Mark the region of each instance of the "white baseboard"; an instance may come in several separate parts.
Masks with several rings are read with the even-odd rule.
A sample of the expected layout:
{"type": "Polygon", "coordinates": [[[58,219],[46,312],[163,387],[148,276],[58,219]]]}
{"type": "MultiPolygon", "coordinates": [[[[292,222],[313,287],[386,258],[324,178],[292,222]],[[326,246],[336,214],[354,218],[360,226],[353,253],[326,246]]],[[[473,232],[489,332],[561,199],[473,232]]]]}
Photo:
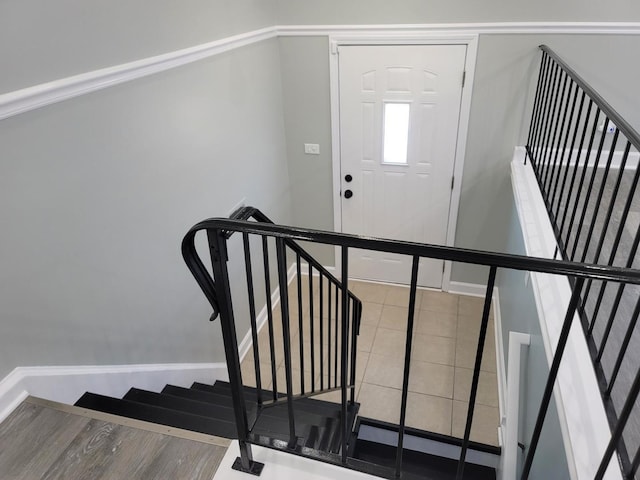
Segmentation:
{"type": "Polygon", "coordinates": [[[466,295],[480,297],[484,297],[486,294],[486,285],[476,284],[461,282],[451,281],[449,284],[449,288],[448,292],[454,294],[466,295]]]}
{"type": "MultiPolygon", "coordinates": [[[[242,361],[247,353],[249,352],[252,346],[252,339],[251,330],[249,329],[238,346],[240,360],[242,361]]],[[[267,306],[265,305],[256,317],[256,323],[257,329],[259,332],[268,319],[267,311],[267,306]]],[[[271,297],[272,308],[274,309],[279,305],[280,299],[280,293],[279,286],[273,290],[271,297]]],[[[287,274],[287,280],[289,285],[296,278],[296,264],[294,263],[289,268],[287,274]]],[[[308,276],[308,264],[304,262],[301,262],[301,276],[308,276]]],[[[332,267],[323,266],[327,271],[335,275],[336,271],[335,267],[331,266],[332,267]]],[[[314,277],[319,276],[318,270],[314,270],[312,274],[314,277]]]]}
{"type": "MultiPolygon", "coordinates": [[[[252,347],[252,338],[251,329],[249,328],[239,345],[238,349],[241,362],[252,347]]],[[[268,311],[266,303],[259,313],[256,318],[256,326],[258,331],[260,331],[262,327],[268,319],[268,311]]],[[[274,309],[280,304],[280,291],[279,286],[272,291],[271,299],[272,309],[274,309]]],[[[287,283],[290,284],[296,276],[296,264],[294,263],[289,268],[287,272],[287,283]]]]}
{"type": "Polygon", "coordinates": [[[159,392],[167,383],[187,387],[194,382],[213,383],[217,379],[228,380],[226,365],[222,363],[206,363],[178,364],[167,364],[116,365],[104,366],[65,366],[17,367],[6,377],[0,381],[0,421],[7,417],[28,395],[39,397],[63,403],[72,404],[87,391],[120,398],[133,386],[144,389],[159,392]]]}

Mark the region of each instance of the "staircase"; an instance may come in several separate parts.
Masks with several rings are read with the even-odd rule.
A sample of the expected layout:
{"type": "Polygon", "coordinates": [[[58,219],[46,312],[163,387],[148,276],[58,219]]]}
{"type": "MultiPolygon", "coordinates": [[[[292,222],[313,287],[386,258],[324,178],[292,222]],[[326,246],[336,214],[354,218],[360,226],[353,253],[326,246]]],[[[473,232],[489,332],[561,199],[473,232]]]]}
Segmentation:
{"type": "MultiPolygon", "coordinates": [[[[119,399],[92,393],[86,393],[74,404],[80,407],[211,435],[233,439],[237,439],[237,430],[233,420],[234,414],[229,383],[217,380],[213,386],[195,382],[190,388],[166,385],[160,393],[131,388],[123,398],[119,399]]],[[[326,453],[339,453],[342,446],[340,414],[340,404],[305,398],[296,401],[295,419],[297,442],[297,447],[304,447],[326,453]]],[[[244,387],[252,436],[258,441],[272,439],[289,442],[289,428],[287,407],[285,403],[259,408],[256,398],[256,388],[244,387]]],[[[353,425],[358,407],[357,403],[354,408],[350,410],[348,420],[349,426],[353,425]]],[[[262,391],[265,396],[272,392],[262,391]]]]}
{"type": "MultiPolygon", "coordinates": [[[[80,407],[211,435],[233,439],[237,438],[229,383],[217,380],[214,385],[195,383],[189,388],[167,385],[158,393],[133,388],[121,399],[87,392],[74,404],[80,407]]],[[[350,435],[348,450],[349,461],[367,472],[390,478],[396,461],[398,426],[375,420],[356,416],[359,404],[349,410],[348,420],[350,435]],[[375,464],[381,468],[370,469],[375,464]]],[[[407,428],[405,432],[402,471],[402,479],[455,479],[461,440],[415,429],[407,428]]],[[[308,398],[296,399],[295,419],[297,443],[293,450],[314,451],[317,457],[342,453],[340,404],[308,398]]],[[[257,389],[243,386],[246,399],[251,430],[250,438],[255,444],[271,445],[275,442],[285,443],[289,442],[289,427],[286,403],[260,408],[256,400],[257,389]]],[[[470,442],[464,479],[495,480],[500,449],[470,442]]],[[[272,393],[263,390],[264,397],[272,393]]]]}
{"type": "MultiPolygon", "coordinates": [[[[231,468],[259,476],[264,465],[252,459],[251,446],[256,445],[276,449],[386,478],[469,479],[495,479],[500,449],[469,441],[473,408],[467,418],[467,428],[462,439],[407,428],[404,413],[400,417],[400,426],[357,416],[360,406],[355,400],[357,371],[356,364],[363,304],[345,284],[310,255],[297,241],[328,234],[321,232],[303,232],[273,224],[263,213],[252,207],[242,207],[228,219],[210,219],[193,226],[182,241],[182,253],[187,265],[214,310],[210,320],[219,319],[224,344],[229,383],[218,381],[213,385],[195,383],[189,388],[168,385],[159,393],[132,388],[121,400],[87,392],[76,402],[77,406],[164,425],[238,440],[240,455],[231,468]],[[240,312],[248,322],[251,345],[247,364],[241,364],[235,314],[240,312]],[[237,275],[243,262],[247,295],[238,298],[248,308],[235,311],[231,287],[243,289],[242,281],[230,275],[229,264],[237,275]],[[212,269],[210,273],[199,254],[195,239],[197,232],[206,232],[212,269]],[[277,299],[272,285],[277,280],[277,299]]],[[[409,298],[401,411],[406,412],[417,283],[418,256],[414,256],[409,298]]],[[[478,351],[480,360],[489,316],[490,295],[485,301],[478,351]]],[[[348,246],[342,245],[341,278],[348,278],[348,246]]],[[[478,375],[469,402],[474,405],[478,375]]],[[[487,291],[492,291],[495,267],[487,291]]],[[[481,365],[477,359],[474,371],[479,374],[481,365]]]]}

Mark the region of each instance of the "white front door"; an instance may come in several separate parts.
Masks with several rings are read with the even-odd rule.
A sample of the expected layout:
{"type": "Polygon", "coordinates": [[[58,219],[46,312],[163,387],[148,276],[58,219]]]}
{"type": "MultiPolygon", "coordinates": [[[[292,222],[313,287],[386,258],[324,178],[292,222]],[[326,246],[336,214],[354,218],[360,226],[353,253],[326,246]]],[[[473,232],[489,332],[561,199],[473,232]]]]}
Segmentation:
{"type": "MultiPolygon", "coordinates": [[[[342,231],[347,233],[441,245],[446,243],[466,51],[466,45],[417,45],[413,46],[339,46],[340,143],[342,231]]],[[[350,277],[398,283],[409,283],[412,258],[380,252],[353,250],[350,256],[350,277]]],[[[418,285],[436,288],[442,287],[443,260],[422,260],[418,285]]]]}

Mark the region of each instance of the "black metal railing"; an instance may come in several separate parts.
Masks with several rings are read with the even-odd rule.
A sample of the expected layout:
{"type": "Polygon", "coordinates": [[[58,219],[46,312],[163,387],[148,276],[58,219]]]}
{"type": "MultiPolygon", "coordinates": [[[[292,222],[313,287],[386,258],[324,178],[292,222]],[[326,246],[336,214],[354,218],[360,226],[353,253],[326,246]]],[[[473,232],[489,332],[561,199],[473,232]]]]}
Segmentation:
{"type": "MultiPolygon", "coordinates": [[[[638,269],[640,201],[638,197],[640,134],[578,74],[547,46],[541,46],[542,56],[526,150],[542,194],[558,245],[556,254],[567,260],[638,269]]],[[[637,386],[633,382],[640,359],[637,348],[635,329],[640,311],[640,289],[632,285],[587,279],[578,307],[611,425],[624,418],[635,426],[622,433],[617,447],[627,478],[634,478],[640,459],[640,409],[625,410],[627,400],[637,386]],[[636,452],[630,461],[628,449],[636,452]]]]}
{"type": "MultiPolygon", "coordinates": [[[[355,401],[355,361],[362,308],[360,300],[297,243],[289,238],[261,236],[257,255],[262,257],[262,283],[264,287],[266,326],[263,331],[266,345],[262,346],[259,337],[262,325],[258,324],[252,245],[249,232],[242,232],[242,244],[253,358],[253,377],[258,411],[251,420],[248,415],[241,370],[227,263],[229,257],[227,243],[235,231],[206,229],[213,267],[214,279],[209,275],[195,248],[195,234],[203,228],[194,227],[183,241],[183,257],[213,308],[212,320],[220,316],[230,380],[242,453],[242,468],[248,471],[257,468],[252,460],[247,441],[262,409],[286,403],[288,410],[289,432],[288,444],[290,448],[296,448],[296,434],[294,404],[296,400],[339,390],[350,393],[343,398],[345,404],[353,405],[355,401]],[[273,271],[279,292],[280,317],[276,317],[272,294],[273,271]],[[260,366],[266,357],[269,365],[268,379],[264,379],[260,366]],[[293,361],[299,361],[296,370],[299,375],[294,379],[293,361]],[[284,389],[278,382],[283,380],[278,371],[284,372],[284,389]],[[290,282],[294,287],[294,299],[290,298],[290,282]],[[269,399],[263,398],[265,387],[270,391],[269,399]],[[271,261],[274,244],[276,261],[274,266],[271,261]],[[297,344],[291,330],[297,326],[297,344]],[[283,365],[279,368],[278,356],[283,356],[283,365]],[[306,361],[311,375],[306,378],[306,361]],[[295,275],[291,280],[288,273],[293,269],[295,275]],[[283,343],[278,346],[280,333],[283,343]]],[[[233,220],[250,220],[272,224],[271,220],[255,207],[242,207],[231,215],[233,220]]],[[[341,422],[347,424],[346,407],[341,422]]]]}
{"type": "MultiPolygon", "coordinates": [[[[250,472],[253,465],[249,443],[283,449],[339,465],[389,478],[399,478],[402,473],[407,402],[411,364],[418,271],[421,257],[481,265],[488,269],[487,284],[477,345],[464,434],[460,442],[460,454],[457,464],[456,478],[463,478],[469,446],[485,342],[496,275],[501,268],[535,272],[542,272],[570,277],[575,285],[574,293],[566,308],[562,331],[555,351],[532,438],[527,443],[527,456],[522,479],[528,477],[544,423],[571,326],[575,316],[585,281],[604,281],[640,285],[640,271],[610,266],[589,265],[559,260],[534,258],[358,236],[230,219],[211,219],[199,223],[191,229],[183,244],[183,253],[190,266],[201,264],[195,251],[194,238],[197,232],[204,231],[208,234],[215,280],[198,281],[203,290],[219,285],[217,292],[205,292],[208,298],[216,295],[225,343],[230,378],[233,391],[241,450],[241,467],[250,472]],[[333,245],[341,251],[341,302],[340,306],[341,328],[340,374],[342,443],[339,454],[315,451],[290,443],[270,442],[252,435],[243,408],[241,386],[242,382],[237,355],[237,343],[232,335],[235,331],[233,312],[226,271],[226,240],[232,232],[238,232],[245,236],[274,239],[280,246],[279,277],[281,281],[281,292],[286,290],[282,247],[299,241],[333,245]],[[349,326],[354,327],[356,322],[349,323],[349,251],[353,248],[407,255],[412,258],[412,269],[407,279],[410,290],[408,309],[401,402],[395,467],[391,468],[351,458],[348,454],[350,445],[349,426],[346,421],[348,413],[347,392],[354,382],[355,352],[351,351],[351,385],[347,380],[349,326]]],[[[617,439],[615,432],[611,440],[612,447],[601,458],[602,465],[608,465],[615,451],[617,439]]],[[[296,408],[288,383],[286,398],[292,408],[296,408]]],[[[627,419],[621,415],[616,432],[625,426],[627,419]]],[[[635,401],[638,393],[637,389],[629,395],[629,401],[635,401]]],[[[200,266],[194,276],[204,275],[204,266],[200,266]]],[[[285,358],[286,369],[291,367],[285,358]]]]}

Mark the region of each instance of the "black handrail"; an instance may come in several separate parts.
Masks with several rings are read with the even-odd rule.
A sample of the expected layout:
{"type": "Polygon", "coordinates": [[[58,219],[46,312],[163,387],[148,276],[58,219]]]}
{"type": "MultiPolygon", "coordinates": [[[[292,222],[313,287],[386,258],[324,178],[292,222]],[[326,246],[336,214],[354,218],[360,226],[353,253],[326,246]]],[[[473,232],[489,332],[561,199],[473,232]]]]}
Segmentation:
{"type": "MultiPolygon", "coordinates": [[[[215,320],[219,313],[219,308],[216,291],[216,286],[197,253],[195,245],[195,235],[199,231],[218,227],[205,225],[207,221],[203,221],[191,228],[185,236],[182,243],[182,256],[193,275],[207,298],[213,309],[210,321],[215,320]]],[[[341,281],[339,280],[311,255],[290,238],[283,237],[287,246],[319,272],[337,285],[342,286],[341,281]]],[[[246,221],[251,218],[259,222],[275,225],[273,221],[257,208],[248,206],[237,209],[232,213],[229,219],[221,219],[219,220],[246,221]]],[[[228,229],[224,236],[229,239],[236,230],[228,229]]],[[[360,301],[353,293],[349,292],[349,297],[358,302],[360,301]]],[[[253,233],[248,230],[242,230],[247,233],[253,233]]]]}
{"type": "Polygon", "coordinates": [[[224,218],[212,218],[203,221],[191,228],[190,233],[205,230],[241,231],[252,234],[340,246],[429,258],[524,271],[547,273],[576,277],[636,284],[640,284],[640,271],[636,269],[582,263],[477,250],[369,237],[273,224],[258,223],[224,218]]]}

